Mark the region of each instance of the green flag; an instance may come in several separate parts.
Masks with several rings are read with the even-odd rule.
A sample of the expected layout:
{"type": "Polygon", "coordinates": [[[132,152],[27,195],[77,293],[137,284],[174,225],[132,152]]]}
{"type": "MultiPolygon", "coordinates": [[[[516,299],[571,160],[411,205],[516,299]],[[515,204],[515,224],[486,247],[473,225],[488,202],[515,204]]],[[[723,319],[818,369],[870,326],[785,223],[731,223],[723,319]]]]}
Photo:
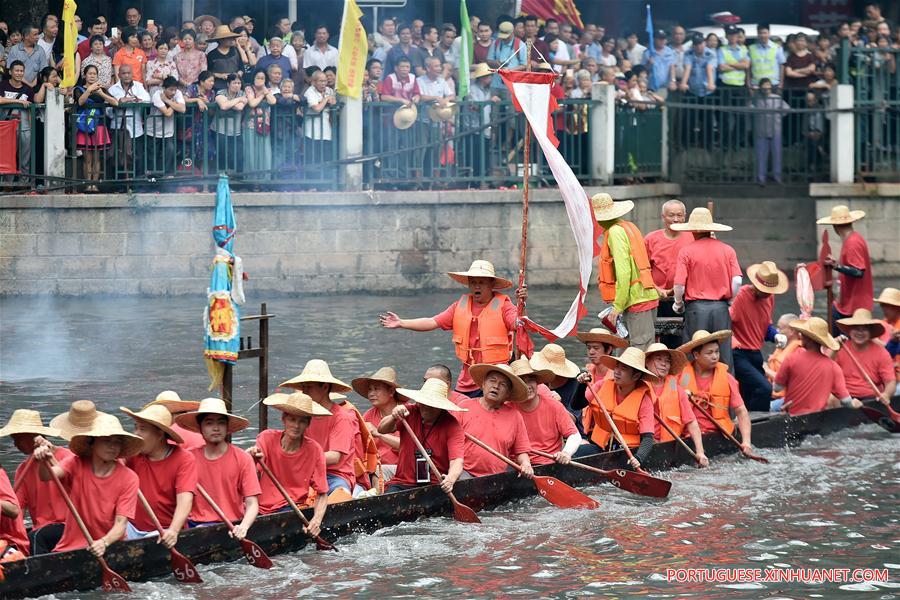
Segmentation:
{"type": "Polygon", "coordinates": [[[470,21],[466,3],[466,0],[460,0],[461,37],[458,80],[458,98],[465,99],[468,94],[470,68],[473,55],[473,40],[470,21]]]}

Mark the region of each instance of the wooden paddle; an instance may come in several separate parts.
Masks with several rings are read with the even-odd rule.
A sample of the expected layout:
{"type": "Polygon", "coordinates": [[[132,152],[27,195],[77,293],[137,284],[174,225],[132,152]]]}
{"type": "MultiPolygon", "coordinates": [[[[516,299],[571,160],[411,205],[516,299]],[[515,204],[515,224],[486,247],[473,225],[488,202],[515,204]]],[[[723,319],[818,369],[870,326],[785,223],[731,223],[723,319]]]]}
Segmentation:
{"type": "MultiPolygon", "coordinates": [[[[454,507],[454,519],[461,522],[472,523],[482,523],[473,509],[459,502],[451,491],[446,493],[454,507]]],[[[431,459],[423,445],[404,418],[399,418],[400,422],[426,461],[431,471],[440,482],[444,478],[431,459]]]]}
{"type": "Polygon", "coordinates": [[[693,398],[692,394],[688,392],[687,396],[690,402],[716,426],[720,433],[739,448],[740,448],[743,455],[750,459],[767,464],[771,461],[765,458],[744,451],[741,443],[717,421],[716,421],[708,411],[696,401],[693,398]]]}
{"type": "Polygon", "coordinates": [[[681,437],[675,433],[673,429],[667,424],[663,418],[654,411],[654,416],[658,422],[695,460],[699,465],[700,461],[695,451],[691,449],[681,437]]]}
{"type": "MultiPolygon", "coordinates": [[[[244,554],[248,562],[253,566],[264,569],[268,569],[274,566],[272,562],[260,546],[251,540],[245,538],[239,541],[244,554]]],[[[227,517],[219,506],[215,502],[201,484],[197,483],[196,489],[210,505],[219,517],[221,521],[227,525],[229,531],[234,531],[235,527],[227,517]]]]}
{"type": "MultiPolygon", "coordinates": [[[[562,508],[579,508],[594,509],[600,506],[598,502],[583,493],[552,477],[534,476],[533,481],[540,495],[555,505],[562,508]]],[[[475,437],[466,432],[466,438],[513,468],[521,474],[524,470],[521,466],[475,437]]]]}
{"type": "MultiPolygon", "coordinates": [[[[603,414],[611,428],[612,431],[616,439],[626,454],[627,458],[630,460],[634,459],[634,456],[627,444],[624,441],[622,436],[605,406],[595,393],[589,384],[585,387],[592,395],[597,404],[601,409],[603,414]]],[[[646,475],[650,475],[639,466],[634,470],[637,472],[646,475]]]]}
{"type": "MultiPolygon", "coordinates": [[[[623,469],[615,470],[605,470],[575,461],[570,461],[566,465],[592,472],[607,478],[616,487],[632,493],[644,496],[662,498],[667,497],[671,488],[671,482],[663,479],[659,479],[645,474],[623,469]]],[[[552,454],[533,449],[532,453],[548,458],[553,458],[552,454]]]]}
{"type": "MultiPolygon", "coordinates": [[[[172,571],[177,581],[184,583],[202,583],[203,581],[196,568],[190,560],[173,547],[170,551],[172,571]]],[[[138,497],[144,509],[149,516],[159,534],[160,538],[164,535],[164,530],[154,511],[140,490],[138,490],[138,497]]]]}
{"type": "MultiPolygon", "coordinates": [[[[102,569],[102,589],[106,592],[132,592],[125,579],[111,569],[103,557],[95,557],[102,569]]],[[[90,546],[94,541],[67,492],[56,474],[49,465],[47,468],[61,495],[76,521],[78,526],[90,546]]]]}
{"type": "MultiPolygon", "coordinates": [[[[889,403],[885,403],[881,399],[883,393],[875,384],[865,369],[846,344],[842,344],[841,348],[849,356],[860,373],[869,385],[875,394],[875,397],[886,406],[890,420],[900,427],[900,414],[893,410],[889,403]]],[[[882,413],[881,418],[885,417],[882,413]]],[[[868,415],[868,413],[863,413],[868,415]]]]}
{"type": "MultiPolygon", "coordinates": [[[[294,512],[302,522],[305,528],[309,527],[309,522],[302,512],[283,486],[263,460],[255,459],[257,463],[263,471],[269,478],[285,499],[294,512]]],[[[307,529],[307,533],[316,543],[317,550],[325,550],[338,551],[338,549],[332,544],[318,535],[313,536],[307,529]]]]}

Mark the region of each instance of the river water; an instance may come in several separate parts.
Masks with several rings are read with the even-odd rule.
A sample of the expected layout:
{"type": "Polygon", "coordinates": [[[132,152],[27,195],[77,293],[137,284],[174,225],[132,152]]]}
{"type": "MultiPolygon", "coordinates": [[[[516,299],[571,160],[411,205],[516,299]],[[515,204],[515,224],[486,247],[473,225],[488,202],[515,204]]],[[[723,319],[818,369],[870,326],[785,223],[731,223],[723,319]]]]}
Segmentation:
{"type": "MultiPolygon", "coordinates": [[[[848,598],[900,598],[900,457],[897,442],[876,426],[869,425],[823,438],[813,437],[798,448],[763,452],[773,461],[769,466],[735,458],[716,459],[708,471],[685,467],[664,475],[674,483],[667,501],[651,501],[602,485],[585,489],[603,505],[594,512],[558,510],[537,498],[511,503],[481,515],[484,525],[474,527],[438,517],[339,540],[340,554],[305,551],[275,558],[275,569],[265,572],[241,563],[202,567],[205,583],[198,587],[181,587],[166,579],[132,586],[139,596],[148,598],[425,597],[545,597],[848,598]],[[666,569],[707,568],[865,568],[890,570],[887,582],[839,583],[703,584],[666,582],[666,569]]],[[[7,298],[0,300],[0,415],[5,420],[15,407],[37,408],[47,418],[65,410],[72,399],[91,398],[104,410],[141,406],[163,389],[174,389],[185,398],[204,397],[207,377],[201,356],[201,298],[7,298]]],[[[418,386],[425,368],[438,361],[457,369],[447,332],[418,333],[381,330],[376,314],[391,309],[403,316],[435,315],[458,296],[451,292],[406,296],[281,297],[269,299],[269,311],[277,314],[271,329],[270,388],[296,374],[310,357],[326,358],[336,376],[346,381],[387,364],[397,366],[403,384],[418,386]]],[[[256,423],[256,361],[242,361],[235,371],[235,409],[256,423]]],[[[528,310],[541,323],[555,325],[573,296],[573,291],[533,290],[528,310]]],[[[7,441],[0,441],[0,461],[10,473],[21,458],[7,441]]],[[[575,339],[562,343],[575,362],[583,362],[583,346],[575,339]]],[[[781,296],[775,313],[797,309],[792,297],[781,296]]],[[[255,427],[238,435],[236,441],[245,446],[257,432],[255,427]]],[[[251,323],[243,331],[257,340],[256,326],[251,323]]],[[[98,592],[59,597],[106,597],[98,592]]],[[[258,307],[248,303],[244,314],[256,314],[258,307]]]]}

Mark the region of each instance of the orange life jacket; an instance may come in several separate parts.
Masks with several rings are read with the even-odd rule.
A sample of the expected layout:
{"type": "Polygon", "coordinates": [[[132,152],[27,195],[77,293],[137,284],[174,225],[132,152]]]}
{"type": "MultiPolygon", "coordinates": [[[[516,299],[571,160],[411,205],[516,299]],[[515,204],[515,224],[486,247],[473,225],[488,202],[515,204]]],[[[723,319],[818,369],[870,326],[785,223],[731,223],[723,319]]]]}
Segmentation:
{"type": "MultiPolygon", "coordinates": [[[[792,340],[783,348],[776,348],[767,360],[767,365],[769,369],[776,373],[784,362],[801,344],[799,340],[792,340]]],[[[778,391],[773,391],[772,398],[784,398],[784,390],[778,391]]],[[[774,378],[769,378],[770,381],[774,381],[774,378]]]]}
{"type": "MultiPolygon", "coordinates": [[[[720,425],[729,433],[734,433],[734,423],[729,413],[730,397],[730,389],[728,379],[728,366],[723,363],[717,363],[709,392],[700,392],[696,380],[696,375],[693,367],[693,363],[689,363],[683,370],[681,380],[681,386],[691,391],[692,399],[705,408],[720,425]]],[[[697,410],[697,418],[702,416],[697,410]]]]}
{"type": "Polygon", "coordinates": [[[593,413],[594,427],[590,437],[593,442],[602,448],[607,447],[612,438],[612,430],[601,409],[597,403],[598,398],[610,414],[624,441],[630,448],[640,446],[640,435],[638,415],[642,399],[649,389],[645,382],[640,382],[637,386],[621,403],[617,404],[616,399],[616,384],[612,379],[604,381],[596,398],[591,398],[589,408],[593,413]]]}
{"type": "MultiPolygon", "coordinates": [[[[634,224],[628,221],[619,221],[615,224],[622,227],[626,233],[628,238],[632,256],[638,269],[638,279],[630,282],[629,286],[639,281],[644,289],[651,289],[655,287],[652,277],[651,268],[642,234],[634,224]]],[[[606,302],[612,302],[616,295],[616,276],[614,263],[609,246],[607,233],[601,246],[601,253],[598,268],[598,283],[602,299],[606,302]]]]}
{"type": "Polygon", "coordinates": [[[364,489],[371,489],[371,480],[370,475],[375,474],[379,476],[377,484],[379,488],[379,493],[383,492],[381,488],[382,482],[380,477],[381,467],[377,447],[373,438],[362,415],[356,407],[348,401],[342,405],[345,410],[350,410],[355,414],[359,430],[359,435],[355,440],[355,449],[354,470],[357,481],[364,489]]]}
{"type": "Polygon", "coordinates": [[[456,349],[456,356],[467,365],[475,364],[474,352],[481,352],[480,362],[494,364],[505,363],[509,361],[512,351],[512,333],[507,328],[503,318],[503,306],[511,301],[507,296],[495,291],[493,298],[477,317],[473,316],[472,307],[474,301],[471,294],[465,294],[460,297],[454,313],[452,339],[456,349]],[[470,348],[470,327],[477,326],[480,348],[470,348]]]}
{"type": "MultiPolygon", "coordinates": [[[[682,421],[681,408],[679,400],[679,393],[677,377],[672,375],[668,375],[663,382],[660,394],[654,394],[657,411],[662,420],[681,438],[685,426],[682,421]]],[[[664,427],[660,426],[659,431],[659,442],[673,441],[673,437],[664,427]]]]}
{"type": "MultiPolygon", "coordinates": [[[[599,395],[600,389],[605,381],[612,379],[613,369],[607,369],[603,377],[598,377],[596,365],[591,363],[586,365],[585,369],[592,377],[592,381],[586,385],[591,389],[585,389],[585,397],[589,405],[595,396],[599,395]]],[[[593,412],[588,408],[582,411],[582,430],[589,434],[592,430],[594,423],[593,412]]]]}

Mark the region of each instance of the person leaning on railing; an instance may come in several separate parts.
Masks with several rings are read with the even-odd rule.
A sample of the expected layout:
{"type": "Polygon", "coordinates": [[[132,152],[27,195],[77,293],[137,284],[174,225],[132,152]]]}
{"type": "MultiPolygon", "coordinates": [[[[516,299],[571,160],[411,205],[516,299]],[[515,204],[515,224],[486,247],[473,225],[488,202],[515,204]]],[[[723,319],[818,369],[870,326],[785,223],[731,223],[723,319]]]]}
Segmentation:
{"type": "Polygon", "coordinates": [[[151,100],[151,95],[140,82],[134,81],[131,65],[121,65],[119,72],[119,81],[109,88],[109,94],[118,100],[119,107],[111,110],[113,118],[110,123],[110,128],[115,131],[116,158],[120,170],[128,176],[139,174],[142,170],[135,169],[138,162],[135,158],[136,151],[141,145],[138,139],[144,135],[143,117],[141,109],[135,106],[141,104],[149,104],[151,100]],[[132,105],[129,109],[125,107],[132,105]]]}
{"type": "Polygon", "coordinates": [[[169,75],[163,82],[160,88],[151,95],[152,106],[147,120],[146,135],[155,139],[152,149],[152,169],[161,172],[166,175],[172,175],[175,170],[176,153],[175,138],[175,112],[185,114],[186,106],[182,92],[178,88],[178,80],[174,77],[169,75]]]}
{"type": "Polygon", "coordinates": [[[15,60],[10,63],[8,70],[8,78],[0,83],[0,106],[8,107],[1,112],[4,119],[17,119],[19,123],[17,130],[17,162],[20,173],[29,173],[31,169],[31,135],[32,127],[30,106],[35,102],[43,102],[44,98],[45,88],[41,87],[36,94],[34,90],[24,82],[25,66],[21,61],[15,60]]]}
{"type": "MultiPolygon", "coordinates": [[[[104,107],[109,106],[117,107],[118,101],[103,88],[98,79],[98,68],[89,64],[84,70],[82,83],[75,90],[78,108],[76,110],[76,147],[82,151],[84,160],[84,175],[87,180],[98,182],[101,178],[101,156],[109,146],[111,141],[104,119],[104,107]]],[[[94,184],[85,188],[86,193],[99,191],[94,184]]]]}
{"type": "Polygon", "coordinates": [[[253,80],[253,84],[245,87],[245,94],[247,98],[247,106],[244,124],[246,128],[242,138],[243,142],[243,171],[251,173],[252,179],[271,179],[271,174],[262,172],[272,170],[272,147],[270,138],[271,128],[271,107],[276,104],[276,94],[267,85],[265,71],[257,70],[253,80]]]}
{"type": "Polygon", "coordinates": [[[247,99],[242,88],[240,76],[234,73],[227,76],[226,82],[227,88],[217,91],[215,101],[218,108],[213,121],[212,129],[216,134],[216,149],[217,169],[233,171],[238,170],[238,158],[240,151],[242,113],[247,104],[247,99]]]}

